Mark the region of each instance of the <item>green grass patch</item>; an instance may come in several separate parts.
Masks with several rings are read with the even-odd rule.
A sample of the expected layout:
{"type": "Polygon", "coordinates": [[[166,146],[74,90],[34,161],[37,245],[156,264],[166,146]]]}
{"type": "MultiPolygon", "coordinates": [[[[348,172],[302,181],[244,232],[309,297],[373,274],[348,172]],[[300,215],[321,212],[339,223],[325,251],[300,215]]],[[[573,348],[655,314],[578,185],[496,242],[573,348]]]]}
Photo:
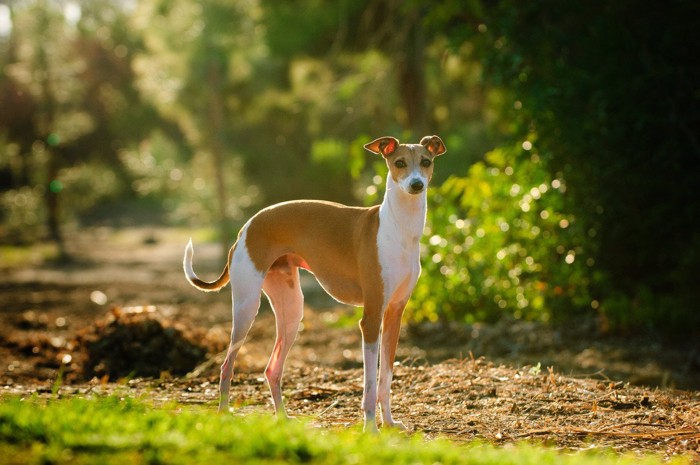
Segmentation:
{"type": "Polygon", "coordinates": [[[38,264],[57,259],[59,255],[58,247],[52,243],[42,243],[29,246],[17,245],[4,245],[0,246],[0,263],[4,267],[14,267],[34,264],[38,264]]]}
{"type": "MultiPolygon", "coordinates": [[[[108,397],[85,399],[81,398],[50,400],[8,398],[0,402],[0,456],[6,464],[43,463],[70,464],[93,463],[134,463],[190,464],[231,463],[271,464],[289,463],[358,465],[383,463],[402,464],[534,464],[538,465],[611,464],[664,464],[660,456],[634,457],[599,451],[566,453],[539,446],[524,444],[502,447],[476,443],[464,445],[442,440],[427,440],[419,435],[406,436],[387,430],[378,435],[365,435],[356,428],[337,430],[319,429],[303,419],[277,423],[272,416],[254,416],[216,415],[210,410],[174,404],[156,407],[145,401],[126,398],[108,397]]],[[[690,463],[680,457],[669,463],[690,463]]]]}

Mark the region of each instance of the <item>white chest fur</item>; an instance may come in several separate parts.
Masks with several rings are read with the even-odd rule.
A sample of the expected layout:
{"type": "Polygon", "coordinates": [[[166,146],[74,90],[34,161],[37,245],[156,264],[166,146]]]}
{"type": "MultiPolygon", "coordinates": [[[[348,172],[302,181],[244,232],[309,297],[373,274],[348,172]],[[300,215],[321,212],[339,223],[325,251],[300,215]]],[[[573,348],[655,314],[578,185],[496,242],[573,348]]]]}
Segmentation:
{"type": "Polygon", "coordinates": [[[379,258],[384,289],[384,309],[390,301],[407,301],[416,283],[421,271],[420,258],[420,240],[425,225],[426,203],[426,197],[425,192],[417,195],[406,194],[389,178],[387,185],[387,193],[379,211],[379,226],[377,240],[379,258]]]}

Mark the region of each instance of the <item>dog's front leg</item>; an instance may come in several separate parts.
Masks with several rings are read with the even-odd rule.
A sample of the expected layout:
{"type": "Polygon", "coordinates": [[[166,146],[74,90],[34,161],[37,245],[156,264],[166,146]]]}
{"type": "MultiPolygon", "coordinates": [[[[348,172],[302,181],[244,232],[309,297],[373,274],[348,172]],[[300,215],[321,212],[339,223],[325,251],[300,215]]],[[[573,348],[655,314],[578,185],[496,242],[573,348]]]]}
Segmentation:
{"type": "Polygon", "coordinates": [[[363,317],[360,322],[360,326],[362,331],[363,343],[364,383],[362,407],[364,414],[364,432],[377,432],[376,417],[377,395],[377,374],[379,351],[379,343],[380,319],[379,312],[365,306],[363,317]]]}
{"type": "Polygon", "coordinates": [[[379,376],[378,395],[378,399],[381,409],[383,427],[394,427],[403,430],[407,429],[404,424],[399,421],[395,421],[392,417],[391,408],[391,386],[393,374],[393,367],[400,331],[401,320],[406,302],[398,302],[390,303],[385,312],[383,318],[381,340],[381,359],[379,376]]]}
{"type": "Polygon", "coordinates": [[[377,393],[377,373],[379,344],[378,340],[373,343],[368,343],[363,340],[364,381],[364,385],[362,406],[364,414],[364,431],[369,432],[377,432],[376,417],[377,393]]]}

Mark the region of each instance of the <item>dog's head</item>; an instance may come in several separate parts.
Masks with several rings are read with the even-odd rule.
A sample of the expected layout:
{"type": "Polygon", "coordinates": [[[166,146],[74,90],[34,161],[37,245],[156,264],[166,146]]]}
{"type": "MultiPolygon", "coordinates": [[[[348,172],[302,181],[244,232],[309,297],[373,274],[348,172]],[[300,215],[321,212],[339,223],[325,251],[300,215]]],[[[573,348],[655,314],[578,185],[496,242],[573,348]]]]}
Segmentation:
{"type": "Polygon", "coordinates": [[[405,192],[411,194],[418,194],[425,191],[433,173],[433,158],[446,153],[446,148],[440,137],[434,135],[423,137],[419,144],[400,144],[398,139],[389,136],[379,138],[363,146],[370,152],[382,155],[386,161],[391,176],[397,185],[405,192]]]}

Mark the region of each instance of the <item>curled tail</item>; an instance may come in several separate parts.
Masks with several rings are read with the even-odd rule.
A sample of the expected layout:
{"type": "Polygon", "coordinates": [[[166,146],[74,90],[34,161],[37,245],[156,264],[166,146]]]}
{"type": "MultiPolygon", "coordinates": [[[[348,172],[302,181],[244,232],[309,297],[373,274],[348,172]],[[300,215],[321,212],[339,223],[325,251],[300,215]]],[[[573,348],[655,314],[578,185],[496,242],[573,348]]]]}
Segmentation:
{"type": "Polygon", "coordinates": [[[192,263],[193,259],[193,249],[192,240],[190,239],[186,247],[183,262],[183,268],[187,279],[191,285],[205,292],[218,291],[229,283],[230,280],[229,269],[232,257],[233,247],[229,250],[227,262],[220,276],[214,282],[209,282],[199,279],[193,269],[192,263]]]}

